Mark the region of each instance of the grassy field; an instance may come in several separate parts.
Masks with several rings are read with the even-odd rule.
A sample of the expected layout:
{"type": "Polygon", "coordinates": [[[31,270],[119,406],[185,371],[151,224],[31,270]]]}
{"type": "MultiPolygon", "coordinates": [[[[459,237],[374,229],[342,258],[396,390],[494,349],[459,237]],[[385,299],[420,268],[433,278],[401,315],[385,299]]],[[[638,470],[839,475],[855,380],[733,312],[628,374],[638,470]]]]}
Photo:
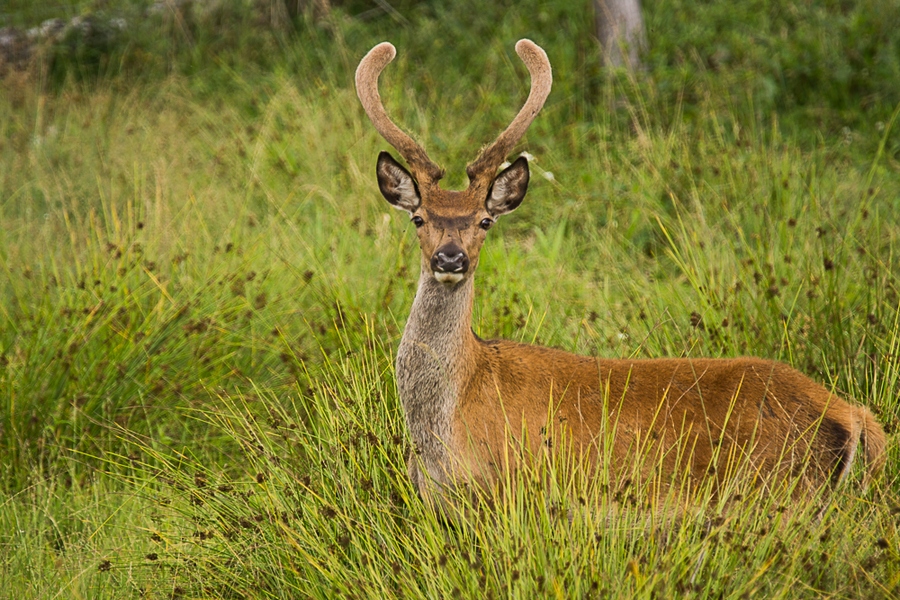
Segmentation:
{"type": "MultiPolygon", "coordinates": [[[[10,598],[564,597],[888,597],[900,595],[900,470],[894,433],[900,419],[900,269],[897,264],[900,198],[900,35],[883,24],[900,15],[892,3],[873,0],[842,8],[831,2],[747,4],[746,13],[728,3],[645,2],[652,46],[645,71],[634,76],[600,73],[585,3],[454,4],[396,3],[396,14],[361,20],[353,2],[324,21],[298,19],[286,34],[255,24],[246,4],[174,25],[165,15],[141,22],[135,39],[76,62],[55,47],[30,72],[6,74],[0,108],[0,580],[10,598]],[[448,526],[423,506],[405,476],[406,433],[394,383],[393,355],[412,301],[419,254],[411,224],[380,197],[374,175],[376,154],[387,147],[363,114],[351,84],[355,64],[374,43],[390,38],[400,53],[381,79],[387,109],[447,168],[450,187],[463,185],[465,165],[512,117],[527,93],[528,79],[512,48],[525,35],[545,47],[554,66],[554,92],[520,146],[532,155],[532,184],[522,207],[493,228],[480,258],[473,323],[477,333],[605,356],[760,356],[785,361],[874,412],[890,434],[885,473],[865,490],[855,483],[804,504],[747,490],[713,498],[702,491],[677,525],[646,509],[641,490],[611,490],[579,480],[565,465],[541,464],[520,475],[519,492],[448,526]]],[[[15,26],[46,17],[18,6],[15,26]]],[[[137,2],[118,7],[132,16],[137,2]]]]}

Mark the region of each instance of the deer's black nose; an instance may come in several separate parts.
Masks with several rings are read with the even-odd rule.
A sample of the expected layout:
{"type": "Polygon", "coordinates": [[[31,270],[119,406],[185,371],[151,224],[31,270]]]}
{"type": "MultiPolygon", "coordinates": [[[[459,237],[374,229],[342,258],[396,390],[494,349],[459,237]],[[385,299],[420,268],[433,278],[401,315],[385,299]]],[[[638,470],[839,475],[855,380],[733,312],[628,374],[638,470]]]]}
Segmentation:
{"type": "Polygon", "coordinates": [[[453,244],[449,244],[438,249],[432,257],[431,262],[432,271],[446,273],[465,273],[469,265],[469,260],[467,255],[460,247],[453,244]]]}

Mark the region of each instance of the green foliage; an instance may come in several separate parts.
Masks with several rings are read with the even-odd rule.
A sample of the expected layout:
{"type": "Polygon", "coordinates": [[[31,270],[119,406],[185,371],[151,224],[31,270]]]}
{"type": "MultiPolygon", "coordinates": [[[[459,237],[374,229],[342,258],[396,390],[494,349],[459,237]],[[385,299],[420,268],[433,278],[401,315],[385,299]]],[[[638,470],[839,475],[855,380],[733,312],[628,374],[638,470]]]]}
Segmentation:
{"type": "MultiPolygon", "coordinates": [[[[450,185],[463,184],[465,163],[507,123],[527,92],[527,75],[512,52],[515,39],[528,35],[546,47],[554,66],[554,92],[521,146],[533,154],[531,190],[523,206],[492,229],[479,265],[474,324],[478,335],[542,343],[585,354],[612,356],[761,356],[783,360],[872,409],[891,433],[897,428],[900,322],[898,279],[898,94],[896,6],[875,0],[857,3],[645,3],[651,46],[646,73],[600,73],[586,4],[393,3],[396,13],[371,12],[365,3],[345,3],[324,21],[298,14],[285,31],[260,18],[259,3],[211,2],[182,13],[146,13],[146,3],[71,4],[65,17],[126,18],[131,26],[98,45],[72,31],[45,51],[35,77],[7,75],[0,111],[0,578],[20,597],[361,596],[543,595],[588,596],[887,596],[898,593],[898,450],[890,443],[887,472],[871,489],[843,488],[819,521],[820,501],[798,506],[780,497],[698,497],[677,523],[645,509],[648,496],[586,483],[564,465],[540,464],[492,508],[472,505],[453,526],[442,522],[412,491],[405,474],[406,431],[395,390],[391,358],[412,300],[419,256],[411,226],[381,199],[373,176],[376,153],[386,147],[360,109],[350,82],[357,61],[374,43],[390,38],[400,52],[381,80],[387,109],[447,168],[450,185]]],[[[28,26],[48,17],[23,6],[14,24],[28,26]]]]}
{"type": "Polygon", "coordinates": [[[680,72],[687,94],[695,94],[694,81],[712,78],[726,80],[732,89],[745,88],[757,111],[797,111],[803,127],[814,126],[837,132],[842,126],[867,128],[866,120],[884,120],[900,95],[900,36],[896,33],[900,19],[900,6],[889,0],[867,0],[859,2],[774,2],[760,0],[737,4],[724,2],[667,2],[646,6],[650,32],[657,31],[650,57],[653,71],[680,72]],[[679,28],[677,35],[668,35],[662,30],[671,26],[679,28]]]}
{"type": "MultiPolygon", "coordinates": [[[[854,141],[871,153],[900,95],[900,7],[893,0],[752,2],[647,2],[644,9],[650,44],[646,57],[647,70],[636,79],[610,78],[599,70],[598,49],[592,39],[592,3],[403,2],[381,5],[365,2],[337,3],[330,17],[317,19],[280,0],[155,3],[148,0],[130,0],[114,3],[68,2],[54,16],[37,6],[18,7],[10,24],[30,26],[52,16],[68,18],[77,15],[81,22],[43,50],[42,59],[50,68],[50,80],[57,89],[70,76],[80,79],[140,78],[154,81],[175,71],[191,78],[194,89],[214,95],[239,84],[232,74],[238,69],[245,84],[255,70],[316,74],[314,78],[339,87],[351,80],[358,54],[380,40],[391,39],[402,51],[392,73],[417,91],[430,117],[435,106],[483,111],[505,106],[518,95],[506,74],[490,75],[517,62],[508,40],[528,36],[540,41],[552,57],[556,74],[554,105],[567,123],[582,118],[611,119],[629,128],[629,114],[606,115],[610,96],[624,92],[667,124],[693,120],[707,100],[726,108],[745,126],[763,124],[777,111],[784,131],[812,143],[811,128],[854,141]],[[110,24],[118,18],[128,25],[122,32],[110,24]],[[282,6],[287,19],[274,19],[282,6]],[[441,86],[434,85],[436,73],[441,73],[441,86]],[[610,84],[617,79],[625,91],[610,84]]],[[[895,132],[886,149],[892,157],[898,156],[900,143],[895,132]]],[[[434,147],[444,149],[447,142],[435,133],[434,147]]],[[[426,127],[430,119],[411,124],[426,127]]]]}

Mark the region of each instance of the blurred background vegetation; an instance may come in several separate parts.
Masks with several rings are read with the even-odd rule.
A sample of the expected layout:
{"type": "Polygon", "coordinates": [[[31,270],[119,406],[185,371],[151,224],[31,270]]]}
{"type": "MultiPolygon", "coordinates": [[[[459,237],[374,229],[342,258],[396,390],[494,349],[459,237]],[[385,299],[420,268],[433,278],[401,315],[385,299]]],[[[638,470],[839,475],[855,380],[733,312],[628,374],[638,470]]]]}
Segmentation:
{"type": "MultiPolygon", "coordinates": [[[[510,49],[499,41],[514,37],[533,37],[550,51],[557,74],[555,102],[561,121],[595,117],[608,108],[603,88],[608,77],[599,66],[591,2],[421,2],[406,0],[395,2],[284,0],[58,0],[36,3],[25,0],[9,0],[0,14],[0,26],[28,29],[53,27],[46,21],[80,19],[80,26],[68,26],[36,52],[46,90],[58,90],[67,81],[119,80],[120,85],[157,80],[173,73],[192,77],[198,92],[223,93],[217,85],[235,85],[232,69],[240,68],[242,78],[252,80],[274,71],[317,74],[309,82],[345,86],[360,50],[376,39],[391,39],[415,65],[418,76],[404,83],[435,94],[455,96],[479,80],[499,49],[508,57],[510,49]],[[428,75],[458,82],[453,90],[434,90],[428,75]]],[[[812,135],[851,133],[875,144],[900,95],[900,7],[891,0],[811,0],[784,2],[753,0],[736,4],[724,1],[646,0],[643,9],[650,43],[644,57],[645,70],[635,83],[652,103],[654,119],[690,118],[709,94],[732,103],[735,115],[765,122],[775,112],[791,133],[815,131],[812,135]]],[[[889,155],[897,157],[895,137],[889,155]]]]}

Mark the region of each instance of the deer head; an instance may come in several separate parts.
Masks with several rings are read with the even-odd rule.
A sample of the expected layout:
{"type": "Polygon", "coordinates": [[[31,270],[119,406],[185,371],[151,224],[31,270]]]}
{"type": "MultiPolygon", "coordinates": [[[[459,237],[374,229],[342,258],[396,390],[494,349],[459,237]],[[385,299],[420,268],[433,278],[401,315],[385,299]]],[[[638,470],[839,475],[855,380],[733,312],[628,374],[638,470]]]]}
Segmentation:
{"type": "Polygon", "coordinates": [[[438,184],[444,173],[415,141],[392,122],[385,111],[378,90],[378,78],[382,70],[397,55],[394,46],[387,42],[376,45],[362,60],[356,72],[356,87],[361,103],[376,129],[400,154],[410,167],[408,171],[387,152],[379,153],[376,170],[380,192],[392,206],[407,211],[416,227],[422,253],[422,270],[432,273],[436,280],[447,285],[456,285],[474,271],[485,235],[498,217],[517,208],[526,194],[529,178],[527,160],[522,156],[501,172],[496,172],[542,107],[550,91],[552,80],[550,64],[545,51],[529,40],[523,39],[516,44],[516,50],[531,74],[531,89],[525,104],[511,123],[467,168],[469,186],[463,191],[441,190],[438,184]]]}

